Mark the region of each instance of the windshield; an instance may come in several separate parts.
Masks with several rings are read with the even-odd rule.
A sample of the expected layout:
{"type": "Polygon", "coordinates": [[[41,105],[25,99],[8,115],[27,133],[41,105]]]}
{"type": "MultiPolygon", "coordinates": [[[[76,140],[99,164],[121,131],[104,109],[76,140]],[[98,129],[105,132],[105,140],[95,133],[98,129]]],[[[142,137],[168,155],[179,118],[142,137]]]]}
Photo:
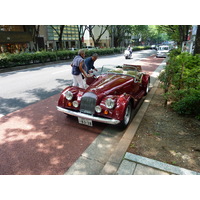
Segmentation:
{"type": "Polygon", "coordinates": [[[139,71],[138,73],[138,67],[142,67],[141,66],[125,65],[120,66],[110,65],[104,65],[101,70],[101,74],[115,74],[128,75],[134,77],[137,75],[138,75],[139,71]]]}

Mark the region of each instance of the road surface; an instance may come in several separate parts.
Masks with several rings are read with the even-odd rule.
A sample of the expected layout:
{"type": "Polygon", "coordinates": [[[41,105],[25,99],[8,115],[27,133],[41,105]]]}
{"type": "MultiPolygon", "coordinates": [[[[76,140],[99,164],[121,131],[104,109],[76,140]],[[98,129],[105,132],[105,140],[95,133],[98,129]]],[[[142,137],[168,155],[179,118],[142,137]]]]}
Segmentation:
{"type": "MultiPolygon", "coordinates": [[[[0,116],[2,116],[12,112],[20,109],[34,103],[59,93],[68,85],[72,84],[71,65],[70,67],[71,62],[67,62],[65,63],[53,64],[40,67],[25,69],[17,71],[2,73],[0,73],[0,116]]],[[[116,55],[100,57],[95,63],[95,67],[99,68],[106,64],[116,64],[133,63],[140,59],[145,58],[151,55],[156,52],[153,50],[145,50],[133,52],[133,58],[125,60],[123,54],[119,55],[116,55]]]]}

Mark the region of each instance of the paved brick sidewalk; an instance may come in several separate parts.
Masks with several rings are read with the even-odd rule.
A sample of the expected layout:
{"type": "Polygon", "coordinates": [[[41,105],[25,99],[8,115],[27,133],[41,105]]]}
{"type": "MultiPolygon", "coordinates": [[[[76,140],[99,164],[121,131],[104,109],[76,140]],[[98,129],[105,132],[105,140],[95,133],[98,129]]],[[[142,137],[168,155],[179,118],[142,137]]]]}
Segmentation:
{"type": "Polygon", "coordinates": [[[121,164],[116,174],[119,175],[172,175],[170,174],[177,175],[200,175],[200,173],[190,170],[172,165],[158,161],[144,157],[140,156],[128,152],[127,151],[121,164]]]}

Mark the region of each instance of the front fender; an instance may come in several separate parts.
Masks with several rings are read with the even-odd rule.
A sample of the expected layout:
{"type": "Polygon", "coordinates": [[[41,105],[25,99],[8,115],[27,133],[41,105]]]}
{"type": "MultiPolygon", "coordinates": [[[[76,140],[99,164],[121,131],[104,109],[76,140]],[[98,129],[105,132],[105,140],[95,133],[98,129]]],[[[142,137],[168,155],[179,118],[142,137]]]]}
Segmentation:
{"type": "Polygon", "coordinates": [[[144,74],[142,78],[142,83],[143,85],[147,85],[150,79],[150,76],[148,74],[144,74]]]}
{"type": "Polygon", "coordinates": [[[65,92],[67,91],[71,91],[73,93],[73,97],[72,101],[74,100],[78,100],[78,102],[81,97],[83,93],[83,89],[75,86],[69,86],[65,88],[62,92],[58,101],[58,106],[61,107],[65,107],[66,105],[67,100],[66,100],[65,96],[65,92]]]}
{"type": "Polygon", "coordinates": [[[131,99],[131,96],[127,94],[123,94],[121,95],[109,95],[107,96],[101,101],[100,106],[102,107],[102,111],[101,115],[105,117],[112,118],[118,120],[123,120],[126,107],[128,103],[131,99]],[[109,98],[113,98],[111,99],[115,100],[115,105],[113,109],[107,109],[105,103],[106,99],[108,99],[109,98]],[[108,111],[106,115],[104,112],[104,111],[108,111]]]}
{"type": "Polygon", "coordinates": [[[124,116],[126,108],[128,104],[131,99],[131,96],[127,94],[122,94],[124,95],[120,95],[116,102],[116,106],[113,113],[113,118],[121,121],[122,120],[124,119],[124,116]]]}

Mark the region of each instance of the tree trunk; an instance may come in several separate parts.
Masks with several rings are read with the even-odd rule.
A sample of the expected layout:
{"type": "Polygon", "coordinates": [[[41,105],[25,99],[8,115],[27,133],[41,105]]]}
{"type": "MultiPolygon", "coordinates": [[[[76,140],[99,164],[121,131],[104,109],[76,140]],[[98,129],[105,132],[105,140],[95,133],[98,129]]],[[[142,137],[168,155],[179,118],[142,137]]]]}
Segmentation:
{"type": "Polygon", "coordinates": [[[179,32],[179,36],[180,40],[179,38],[180,42],[180,45],[182,45],[182,42],[187,41],[188,33],[190,26],[191,25],[178,25],[179,32]]]}
{"type": "Polygon", "coordinates": [[[195,44],[194,54],[200,54],[200,25],[198,25],[197,30],[195,44]]]}
{"type": "Polygon", "coordinates": [[[78,32],[79,36],[79,48],[82,48],[83,46],[84,38],[84,34],[86,30],[87,26],[86,28],[86,25],[77,25],[78,32]]]}
{"type": "Polygon", "coordinates": [[[34,50],[36,51],[40,50],[38,48],[38,40],[37,39],[39,35],[40,25],[35,25],[34,27],[33,36],[34,50]]]}
{"type": "Polygon", "coordinates": [[[59,38],[58,40],[59,44],[59,49],[62,49],[63,48],[62,39],[63,32],[65,25],[60,25],[59,30],[59,31],[56,29],[57,28],[52,25],[50,25],[55,31],[57,34],[59,38]]]}
{"type": "Polygon", "coordinates": [[[63,48],[63,44],[62,40],[63,32],[65,25],[60,25],[60,31],[58,37],[59,35],[59,40],[58,38],[59,44],[59,49],[62,50],[63,48]]]}

